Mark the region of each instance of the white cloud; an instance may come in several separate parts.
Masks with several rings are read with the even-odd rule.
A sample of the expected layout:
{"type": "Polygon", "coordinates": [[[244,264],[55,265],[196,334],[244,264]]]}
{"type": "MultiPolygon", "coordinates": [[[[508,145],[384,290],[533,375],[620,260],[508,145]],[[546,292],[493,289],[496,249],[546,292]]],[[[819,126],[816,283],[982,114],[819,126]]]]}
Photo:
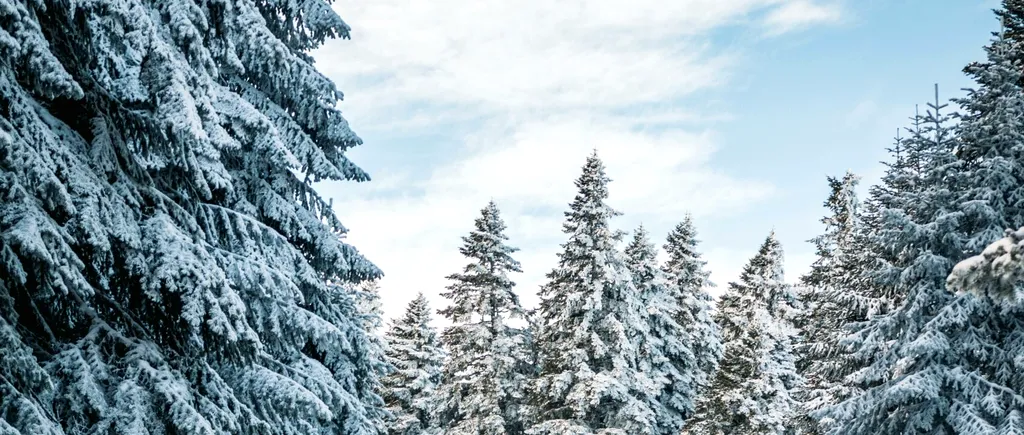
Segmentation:
{"type": "Polygon", "coordinates": [[[776,35],[822,23],[836,23],[842,18],[842,9],[836,4],[818,4],[808,0],[797,0],[785,4],[771,11],[766,18],[765,23],[769,29],[769,34],[776,35]]]}
{"type": "MultiPolygon", "coordinates": [[[[457,247],[488,199],[499,201],[525,273],[517,279],[525,303],[534,305],[534,292],[554,263],[561,241],[562,213],[575,193],[573,184],[588,153],[597,148],[612,178],[610,204],[628,214],[617,222],[625,230],[642,221],[660,241],[687,210],[706,217],[734,213],[774,193],[771,185],[715,170],[712,157],[717,147],[712,123],[729,118],[728,112],[681,104],[691,94],[726,85],[743,52],[714,48],[710,33],[730,25],[766,26],[776,34],[784,23],[804,25],[835,20],[831,14],[808,14],[816,6],[804,0],[637,0],[628,4],[604,0],[550,2],[541,0],[378,0],[335,3],[335,8],[353,27],[353,41],[332,42],[314,54],[320,68],[347,93],[342,108],[357,131],[419,130],[445,123],[469,124],[471,129],[447,135],[460,146],[447,163],[421,174],[422,168],[377,167],[370,185],[330,184],[321,187],[325,196],[335,198],[335,210],[351,230],[349,240],[385,271],[383,302],[387,317],[397,316],[416,292],[423,291],[439,309],[446,276],[464,266],[457,247]]],[[[713,272],[738,270],[750,255],[716,255],[713,272]]]]}
{"type": "Polygon", "coordinates": [[[319,68],[345,88],[349,82],[361,86],[350,91],[349,109],[388,111],[414,100],[434,104],[476,104],[476,109],[561,110],[572,108],[598,109],[678,98],[725,82],[738,54],[711,48],[707,33],[715,28],[751,19],[751,15],[768,9],[765,22],[773,33],[837,18],[838,9],[801,0],[691,0],[685,1],[637,0],[627,4],[609,0],[576,0],[557,2],[538,0],[434,0],[380,0],[368,2],[340,2],[334,6],[353,27],[353,41],[333,41],[315,54],[319,68]]]}

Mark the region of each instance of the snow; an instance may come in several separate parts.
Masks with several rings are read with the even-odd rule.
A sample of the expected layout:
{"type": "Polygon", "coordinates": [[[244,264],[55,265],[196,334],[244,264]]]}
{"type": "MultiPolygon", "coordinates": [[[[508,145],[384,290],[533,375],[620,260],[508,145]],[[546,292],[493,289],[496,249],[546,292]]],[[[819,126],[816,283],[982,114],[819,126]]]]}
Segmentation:
{"type": "Polygon", "coordinates": [[[969,292],[982,297],[990,297],[997,300],[1006,300],[1012,303],[1020,303],[1024,297],[1020,290],[1019,282],[1024,278],[1024,231],[1024,227],[1015,231],[1007,230],[1005,237],[992,243],[980,254],[961,261],[953,269],[947,279],[947,284],[951,290],[962,293],[969,292]]]}

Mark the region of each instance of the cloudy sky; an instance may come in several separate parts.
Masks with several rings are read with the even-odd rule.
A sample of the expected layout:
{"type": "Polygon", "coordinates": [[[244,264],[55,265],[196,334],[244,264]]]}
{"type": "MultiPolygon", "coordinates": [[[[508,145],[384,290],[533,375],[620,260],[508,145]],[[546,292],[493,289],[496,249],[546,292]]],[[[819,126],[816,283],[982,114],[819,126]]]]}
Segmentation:
{"type": "Polygon", "coordinates": [[[693,212],[714,280],[724,289],[774,227],[785,248],[788,279],[795,280],[813,260],[813,247],[805,241],[820,231],[821,204],[829,192],[824,177],[852,170],[873,184],[881,172],[885,148],[917,104],[932,100],[932,84],[939,83],[942,98],[960,96],[969,83],[959,70],[982,55],[981,47],[999,26],[991,11],[997,0],[562,0],[340,0],[333,7],[353,27],[352,40],[333,41],[314,54],[319,66],[347,95],[340,107],[366,144],[349,153],[374,179],[367,183],[330,183],[319,186],[350,230],[349,240],[385,271],[382,289],[386,317],[396,317],[417,292],[423,291],[439,309],[447,276],[466,264],[457,249],[487,200],[494,199],[502,210],[525,273],[515,277],[525,305],[536,305],[535,291],[556,261],[563,215],[575,192],[573,184],[588,153],[597,148],[612,179],[609,204],[625,213],[613,225],[628,231],[642,222],[660,242],[686,212],[693,212]]]}

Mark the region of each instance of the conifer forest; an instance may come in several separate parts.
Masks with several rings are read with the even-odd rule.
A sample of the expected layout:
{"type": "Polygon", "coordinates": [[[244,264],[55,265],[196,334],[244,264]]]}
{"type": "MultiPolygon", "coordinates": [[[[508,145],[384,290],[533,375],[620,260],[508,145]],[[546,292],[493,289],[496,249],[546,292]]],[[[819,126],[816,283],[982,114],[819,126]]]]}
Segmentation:
{"type": "Polygon", "coordinates": [[[347,240],[348,231],[316,182],[374,183],[346,153],[364,142],[342,114],[342,93],[309,54],[333,38],[360,45],[330,0],[0,0],[0,435],[827,435],[1024,435],[1024,0],[1002,0],[994,12],[991,39],[962,71],[973,84],[961,97],[944,100],[937,85],[922,83],[928,97],[891,142],[871,145],[888,151],[881,180],[858,197],[861,175],[848,172],[823,179],[830,191],[821,208],[823,233],[809,241],[816,253],[808,273],[791,282],[784,271],[785,249],[775,231],[766,233],[734,282],[713,283],[699,229],[690,214],[671,217],[678,223],[667,234],[616,230],[615,184],[599,149],[580,157],[574,197],[566,197],[557,260],[538,289],[516,286],[524,268],[499,200],[492,200],[464,219],[460,268],[442,271],[447,287],[412,289],[403,315],[385,320],[380,301],[397,296],[379,282],[385,272],[347,240]],[[520,296],[536,292],[539,304],[529,307],[520,296]]]}

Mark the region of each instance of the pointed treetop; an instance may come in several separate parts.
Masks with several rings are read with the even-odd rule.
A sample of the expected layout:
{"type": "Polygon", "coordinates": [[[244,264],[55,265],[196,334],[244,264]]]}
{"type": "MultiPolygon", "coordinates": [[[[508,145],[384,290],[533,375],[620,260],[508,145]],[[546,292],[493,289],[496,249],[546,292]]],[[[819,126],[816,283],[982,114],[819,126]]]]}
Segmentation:
{"type": "Polygon", "coordinates": [[[425,292],[419,291],[416,296],[413,300],[413,303],[417,305],[424,305],[428,304],[428,301],[424,293],[425,292]]]}
{"type": "Polygon", "coordinates": [[[669,262],[680,261],[684,261],[695,254],[691,251],[698,241],[696,239],[696,231],[691,215],[688,211],[684,216],[683,220],[676,225],[670,232],[663,247],[670,258],[669,262]],[[685,259],[676,257],[687,257],[685,259]]]}
{"type": "Polygon", "coordinates": [[[421,290],[409,303],[403,319],[406,323],[413,324],[419,324],[425,322],[429,322],[430,312],[429,302],[424,293],[421,290]]]}
{"type": "Polygon", "coordinates": [[[650,240],[649,234],[641,223],[634,231],[633,238],[625,250],[625,252],[628,258],[637,260],[646,259],[653,259],[656,255],[656,247],[650,240]]]}
{"type": "Polygon", "coordinates": [[[579,191],[570,206],[572,210],[571,214],[579,217],[584,215],[595,216],[600,215],[602,220],[621,215],[621,213],[609,207],[602,202],[608,198],[608,184],[611,180],[606,174],[604,164],[595,153],[587,158],[581,174],[574,182],[579,191]]]}
{"type": "MultiPolygon", "coordinates": [[[[496,203],[492,199],[481,211],[480,217],[474,221],[475,233],[463,238],[464,241],[468,246],[481,236],[486,235],[498,241],[503,241],[509,238],[503,233],[507,228],[496,203]]],[[[509,252],[515,252],[519,249],[509,247],[509,252]]],[[[473,256],[464,250],[463,255],[473,256]]]]}
{"type": "Polygon", "coordinates": [[[782,266],[783,266],[783,250],[781,244],[776,237],[774,228],[769,234],[759,249],[757,255],[750,260],[742,272],[741,279],[746,282],[751,282],[756,279],[765,279],[778,282],[782,282],[784,278],[782,266]]]}

